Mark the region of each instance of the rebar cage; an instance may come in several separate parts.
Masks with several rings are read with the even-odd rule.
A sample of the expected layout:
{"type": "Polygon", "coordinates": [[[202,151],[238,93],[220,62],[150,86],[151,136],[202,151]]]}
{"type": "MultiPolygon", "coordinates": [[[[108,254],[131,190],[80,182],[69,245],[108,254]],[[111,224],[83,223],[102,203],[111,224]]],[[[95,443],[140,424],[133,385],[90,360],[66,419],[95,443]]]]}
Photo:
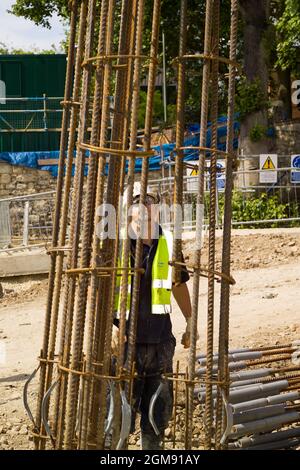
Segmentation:
{"type": "MultiPolygon", "coordinates": [[[[51,262],[43,343],[37,368],[27,382],[24,391],[24,402],[33,424],[33,433],[36,448],[75,449],[123,449],[130,445],[132,383],[135,378],[135,348],[142,256],[142,238],[137,238],[134,267],[129,265],[130,237],[120,238],[118,229],[115,239],[99,238],[97,228],[101,218],[99,208],[103,204],[113,205],[117,215],[125,212],[125,230],[131,221],[127,210],[133,203],[136,157],[143,157],[140,179],[140,206],[145,202],[148,180],[148,157],[152,156],[151,137],[155,83],[158,66],[160,12],[161,0],[152,0],[152,25],[149,51],[145,53],[144,40],[145,0],[81,0],[72,0],[68,61],[63,109],[60,155],[53,227],[52,246],[49,251],[51,262]],[[147,99],[142,149],[137,141],[140,82],[147,75],[147,99]],[[118,288],[121,300],[117,354],[112,366],[111,346],[115,293],[118,288]],[[39,377],[38,395],[35,417],[30,410],[27,398],[28,385],[37,373],[39,377]],[[130,323],[125,356],[126,307],[129,277],[133,279],[130,323]],[[89,169],[86,182],[83,175],[87,152],[89,152],[89,169]],[[75,160],[75,175],[72,180],[72,165],[75,160]],[[113,96],[113,113],[111,117],[111,96],[113,96]],[[72,201],[68,198],[72,189],[72,201]]],[[[199,154],[199,174],[197,184],[197,208],[194,262],[188,268],[193,276],[191,334],[187,369],[161,377],[174,383],[175,401],[171,442],[165,446],[192,448],[226,448],[229,434],[227,408],[230,386],[228,346],[229,338],[229,301],[230,285],[234,283],[230,270],[231,202],[236,157],[233,150],[235,77],[238,65],[236,61],[238,0],[231,0],[230,54],[228,58],[219,57],[220,0],[207,0],[203,53],[191,56],[186,49],[187,17],[188,0],[181,0],[179,51],[177,59],[178,82],[176,130],[174,205],[183,205],[183,168],[185,109],[185,85],[188,62],[192,60],[202,63],[202,84],[200,145],[195,149],[199,154]],[[222,264],[221,271],[215,269],[216,194],[217,160],[221,153],[226,160],[222,264]],[[205,357],[205,375],[200,376],[196,368],[196,351],[200,276],[207,277],[207,349],[205,357]],[[228,67],[228,111],[226,152],[220,152],[216,147],[217,137],[219,63],[228,67]],[[201,264],[201,235],[205,185],[204,178],[207,159],[210,159],[209,257],[207,267],[201,264]],[[214,317],[216,281],[221,284],[217,357],[213,349],[215,333],[214,317]],[[180,443],[176,432],[178,396],[183,397],[181,423],[185,425],[184,444],[180,443]],[[195,420],[202,423],[204,436],[195,441],[195,420]],[[211,147],[206,146],[207,123],[210,118],[212,125],[211,147]],[[204,400],[204,409],[198,400],[199,393],[204,400]]],[[[174,283],[178,282],[178,274],[182,268],[180,235],[174,241],[172,265],[174,283]]],[[[175,210],[174,227],[180,226],[179,215],[175,210]]]]}

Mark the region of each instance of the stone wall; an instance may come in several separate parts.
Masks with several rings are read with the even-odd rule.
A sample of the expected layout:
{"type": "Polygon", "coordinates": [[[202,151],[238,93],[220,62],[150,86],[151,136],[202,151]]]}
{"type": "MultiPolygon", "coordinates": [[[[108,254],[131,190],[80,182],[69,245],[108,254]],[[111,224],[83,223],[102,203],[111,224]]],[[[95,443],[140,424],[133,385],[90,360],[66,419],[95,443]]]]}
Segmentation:
{"type": "Polygon", "coordinates": [[[279,155],[289,155],[296,154],[300,153],[300,122],[294,122],[282,123],[275,125],[276,133],[276,153],[279,155]]]}
{"type": "Polygon", "coordinates": [[[12,165],[0,161],[0,198],[10,197],[43,192],[55,190],[56,186],[56,178],[51,176],[50,172],[36,169],[32,169],[25,167],[12,165]]]}

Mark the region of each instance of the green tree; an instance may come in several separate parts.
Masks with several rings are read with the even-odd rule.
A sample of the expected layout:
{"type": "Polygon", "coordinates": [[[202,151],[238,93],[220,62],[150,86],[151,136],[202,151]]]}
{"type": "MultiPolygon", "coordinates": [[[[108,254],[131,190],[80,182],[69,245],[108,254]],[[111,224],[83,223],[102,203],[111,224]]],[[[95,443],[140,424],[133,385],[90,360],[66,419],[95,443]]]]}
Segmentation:
{"type": "Polygon", "coordinates": [[[51,28],[50,21],[53,15],[56,14],[61,18],[67,20],[69,13],[69,4],[68,0],[15,0],[15,2],[11,8],[11,13],[17,16],[23,17],[32,21],[37,25],[43,26],[47,28],[51,28]]]}
{"type": "Polygon", "coordinates": [[[57,54],[60,52],[55,45],[53,43],[49,49],[41,49],[37,47],[33,47],[32,46],[30,50],[27,50],[19,48],[15,48],[7,46],[4,42],[0,42],[0,55],[4,55],[11,54],[15,55],[32,54],[57,54]]]}
{"type": "MultiPolygon", "coordinates": [[[[239,29],[238,57],[244,64],[244,75],[243,79],[249,89],[252,82],[260,83],[260,96],[262,95],[263,110],[249,111],[249,123],[243,125],[245,133],[249,135],[253,125],[260,124],[266,127],[267,113],[265,103],[268,98],[269,85],[272,85],[272,99],[284,101],[286,116],[290,117],[290,73],[295,70],[299,61],[300,29],[300,0],[240,0],[241,15],[239,29]]],[[[61,19],[66,20],[69,14],[69,0],[15,0],[11,10],[13,14],[32,20],[35,24],[50,27],[50,21],[53,14],[58,14],[61,19]]],[[[167,77],[171,81],[176,75],[176,68],[173,61],[178,54],[180,0],[162,0],[161,30],[165,33],[166,41],[167,77]]],[[[206,0],[188,0],[188,11],[187,54],[201,53],[203,47],[205,12],[206,0]]],[[[202,62],[188,61],[187,66],[187,88],[186,92],[187,114],[187,119],[198,120],[200,112],[199,107],[201,91],[200,81],[202,73],[202,62]]],[[[222,0],[221,17],[221,49],[220,54],[228,57],[229,21],[230,0],[222,0]]],[[[151,30],[152,0],[146,0],[146,17],[144,39],[144,52],[149,51],[151,30]]],[[[225,65],[221,63],[221,94],[220,113],[226,112],[226,81],[222,75],[228,71],[225,65]]],[[[116,0],[116,11],[119,11],[121,0],[116,0]]]]}
{"type": "Polygon", "coordinates": [[[300,56],[300,4],[299,0],[285,0],[283,14],[276,22],[276,29],[278,33],[277,52],[278,57],[277,62],[277,66],[283,70],[290,69],[294,71],[299,68],[300,56]]]}

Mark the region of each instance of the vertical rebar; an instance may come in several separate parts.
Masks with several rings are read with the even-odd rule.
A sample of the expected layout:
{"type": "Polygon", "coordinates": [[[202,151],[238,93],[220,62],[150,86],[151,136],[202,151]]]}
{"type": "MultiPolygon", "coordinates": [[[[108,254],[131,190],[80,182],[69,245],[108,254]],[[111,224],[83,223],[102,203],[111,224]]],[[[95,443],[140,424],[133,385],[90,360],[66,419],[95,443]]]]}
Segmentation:
{"type": "MultiPolygon", "coordinates": [[[[152,30],[151,37],[150,62],[149,67],[147,96],[145,122],[145,127],[143,145],[145,151],[149,151],[151,147],[152,124],[153,110],[153,103],[156,77],[157,67],[157,60],[159,36],[160,14],[161,0],[154,0],[153,5],[152,30]]],[[[127,368],[130,371],[135,357],[135,350],[136,332],[139,303],[140,272],[135,272],[132,289],[132,297],[130,321],[128,337],[128,345],[127,368]]],[[[148,178],[148,169],[149,165],[148,158],[143,158],[141,177],[140,200],[140,208],[144,207],[146,197],[148,178]]],[[[140,269],[142,261],[142,240],[139,235],[136,241],[135,258],[135,269],[140,269]]],[[[140,209],[140,214],[143,212],[140,209]]]]}
{"type": "MultiPolygon", "coordinates": [[[[222,272],[228,276],[230,275],[231,241],[232,196],[233,184],[233,171],[234,155],[233,151],[234,129],[234,102],[235,90],[236,68],[234,64],[237,54],[238,14],[238,0],[231,0],[231,7],[230,60],[234,62],[230,64],[229,69],[228,104],[227,139],[226,149],[228,153],[226,165],[226,181],[225,190],[224,213],[223,243],[222,254],[222,272]]],[[[228,397],[228,392],[229,388],[228,381],[229,377],[228,366],[229,321],[230,284],[222,277],[221,285],[220,308],[219,345],[218,379],[223,385],[225,396],[228,397]]],[[[216,448],[220,449],[220,442],[225,423],[222,418],[222,398],[219,391],[217,400],[216,429],[216,448]]]]}
{"type": "MultiPolygon", "coordinates": [[[[63,109],[61,129],[61,134],[57,183],[52,233],[52,248],[57,247],[59,233],[61,209],[61,202],[64,179],[65,154],[67,146],[69,120],[70,114],[70,108],[64,105],[63,109]]],[[[53,295],[55,280],[55,271],[57,252],[52,251],[50,255],[50,266],[49,271],[45,321],[43,341],[43,345],[41,353],[41,359],[47,359],[48,355],[48,347],[51,324],[53,295]]],[[[79,1],[74,1],[71,6],[70,35],[65,86],[64,101],[70,101],[72,90],[72,82],[74,58],[78,12],[78,7],[79,1]]],[[[41,433],[41,406],[45,391],[47,368],[47,364],[41,361],[38,397],[37,401],[36,422],[37,431],[41,433]]],[[[35,447],[39,448],[40,441],[37,437],[35,440],[35,447]]],[[[44,448],[45,443],[43,439],[41,442],[41,448],[44,448]]]]}
{"type": "MultiPolygon", "coordinates": [[[[79,241],[80,223],[80,218],[82,199],[82,188],[85,160],[85,150],[80,148],[77,152],[76,163],[78,177],[79,187],[74,189],[73,205],[76,216],[76,220],[74,224],[74,237],[71,256],[74,262],[77,257],[79,241]]],[[[73,449],[74,425],[76,418],[77,403],[78,397],[78,375],[71,374],[69,382],[68,393],[66,407],[66,418],[65,441],[64,445],[65,449],[73,449]]],[[[82,82],[82,89],[80,121],[80,125],[78,135],[78,142],[84,142],[86,137],[89,114],[91,76],[92,65],[89,65],[84,68],[82,82]]],[[[76,370],[79,368],[79,362],[82,358],[82,352],[80,346],[82,339],[82,332],[80,329],[82,322],[82,316],[84,319],[84,311],[77,310],[78,314],[75,319],[75,324],[72,353],[71,367],[76,370]]],[[[89,0],[86,35],[85,52],[85,60],[89,59],[92,55],[93,47],[93,36],[95,21],[96,0],[89,0]]],[[[73,289],[69,290],[68,307],[72,312],[74,304],[75,284],[73,280],[72,285],[73,289]]],[[[89,232],[90,228],[85,228],[85,233],[82,238],[86,240],[89,232]]],[[[81,259],[81,266],[85,263],[87,259],[81,259]]],[[[82,282],[86,283],[86,278],[82,282]]],[[[87,257],[89,255],[84,253],[87,257]]]]}
{"type": "MultiPolygon", "coordinates": [[[[182,58],[186,52],[187,20],[187,0],[181,0],[180,23],[180,34],[179,51],[178,74],[177,79],[178,81],[177,96],[176,137],[176,145],[177,151],[175,161],[175,176],[174,180],[175,184],[174,195],[174,227],[173,256],[175,261],[181,262],[182,240],[182,222],[183,200],[183,150],[179,149],[183,147],[184,141],[184,125],[185,97],[185,62],[182,58]]],[[[173,267],[173,278],[176,284],[180,283],[181,273],[180,269],[173,267]]]]}
{"type": "MultiPolygon", "coordinates": [[[[209,230],[208,263],[209,272],[208,273],[208,295],[207,302],[208,306],[207,315],[207,348],[206,381],[205,424],[205,449],[211,449],[211,444],[213,421],[213,407],[212,386],[211,382],[213,377],[213,351],[214,329],[214,297],[215,277],[214,273],[215,267],[215,255],[216,245],[215,241],[216,219],[216,204],[217,190],[216,186],[217,166],[217,152],[212,149],[210,157],[210,194],[209,217],[209,230]]],[[[217,121],[218,115],[219,61],[213,60],[211,66],[211,148],[217,149],[218,125],[217,121]]],[[[213,27],[212,36],[211,53],[215,56],[219,56],[219,28],[220,0],[214,0],[213,11],[213,27]]]]}
{"type": "MultiPolygon", "coordinates": [[[[138,125],[138,113],[140,89],[141,65],[142,40],[144,13],[144,2],[143,0],[138,3],[136,34],[134,66],[132,96],[132,107],[130,127],[130,139],[129,150],[133,151],[136,150],[138,125]]],[[[126,317],[128,289],[128,272],[125,271],[129,268],[130,246],[130,240],[127,232],[130,221],[128,214],[126,214],[126,233],[124,237],[122,245],[121,264],[124,268],[121,276],[120,295],[121,296],[120,303],[119,336],[119,357],[118,366],[119,372],[123,367],[125,354],[124,350],[125,346],[125,339],[126,317]]],[[[132,206],[133,198],[135,159],[134,155],[129,158],[127,182],[127,186],[126,205],[127,209],[132,206]]],[[[127,368],[129,374],[131,369],[127,368]]]]}
{"type": "MultiPolygon", "coordinates": [[[[115,100],[114,107],[118,111],[115,115],[113,120],[111,134],[111,148],[120,148],[122,145],[125,97],[123,89],[126,85],[128,69],[126,68],[117,69],[115,91],[115,100]]],[[[108,373],[110,368],[111,362],[110,350],[111,346],[111,336],[114,308],[113,298],[116,272],[112,271],[109,283],[105,282],[101,294],[106,297],[105,314],[105,321],[103,321],[102,326],[104,341],[103,347],[105,352],[103,360],[103,374],[108,373]]],[[[118,214],[118,202],[119,196],[117,187],[120,164],[117,157],[111,154],[109,162],[109,170],[106,194],[106,204],[112,204],[118,214]]],[[[117,66],[126,65],[126,61],[122,56],[128,54],[129,14],[131,7],[131,1],[123,1],[122,4],[118,55],[120,56],[117,66]]],[[[91,372],[93,368],[91,363],[93,356],[93,349],[95,345],[93,343],[96,313],[103,315],[103,304],[101,304],[102,309],[98,311],[94,304],[91,301],[88,313],[88,338],[86,363],[88,372],[91,372]]],[[[101,253],[106,266],[115,266],[116,260],[115,249],[118,239],[114,240],[106,239],[101,247],[101,253]],[[106,260],[108,252],[110,255],[110,259],[106,260]]],[[[86,386],[85,402],[83,406],[84,412],[84,417],[83,424],[85,435],[83,433],[83,440],[82,447],[86,448],[87,430],[88,408],[90,404],[90,396],[91,388],[87,382],[86,386]]],[[[93,262],[97,261],[98,241],[94,239],[93,262]]],[[[94,226],[97,227],[99,213],[95,217],[94,226]]],[[[113,22],[113,15],[114,5],[111,5],[111,19],[113,22]]],[[[103,400],[103,416],[107,400],[103,400]]],[[[100,386],[100,390],[105,390],[104,383],[100,386]]],[[[91,286],[91,295],[93,291],[93,280],[91,286]]],[[[102,396],[106,397],[104,391],[102,396]]],[[[104,445],[100,443],[101,447],[104,445]]]]}
{"type": "MultiPolygon", "coordinates": [[[[202,227],[199,227],[199,219],[198,221],[196,235],[197,248],[195,254],[195,267],[193,282],[192,305],[191,332],[189,359],[189,379],[191,382],[194,380],[196,352],[198,313],[200,274],[201,250],[198,245],[201,234],[202,227]]],[[[210,68],[210,60],[204,58],[202,86],[201,114],[200,131],[200,146],[206,147],[207,127],[209,104],[209,90],[210,68]]],[[[206,16],[205,27],[204,50],[205,57],[209,55],[211,51],[212,21],[213,21],[213,1],[206,0],[206,16]]],[[[205,165],[205,152],[200,151],[199,158],[198,190],[197,195],[197,209],[203,206],[204,202],[205,165]]],[[[193,387],[191,384],[188,389],[189,397],[187,414],[190,425],[187,442],[187,449],[190,449],[192,444],[193,418],[193,387]]]]}

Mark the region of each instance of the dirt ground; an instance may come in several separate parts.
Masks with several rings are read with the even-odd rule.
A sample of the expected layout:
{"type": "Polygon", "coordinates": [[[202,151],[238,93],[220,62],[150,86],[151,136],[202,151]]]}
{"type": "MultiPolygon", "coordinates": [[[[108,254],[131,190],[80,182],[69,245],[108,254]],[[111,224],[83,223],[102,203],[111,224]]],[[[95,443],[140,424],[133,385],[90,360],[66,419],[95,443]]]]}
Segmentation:
{"type": "MultiPolygon", "coordinates": [[[[272,229],[268,230],[252,230],[234,231],[232,243],[232,274],[236,281],[236,285],[232,287],[231,298],[230,347],[235,348],[287,343],[300,337],[300,229],[272,229]]],[[[23,409],[22,394],[25,380],[37,365],[37,358],[42,341],[45,306],[47,290],[47,278],[40,276],[34,279],[29,278],[1,280],[4,296],[0,300],[0,449],[32,449],[32,442],[29,433],[29,421],[23,409]]],[[[204,351],[206,332],[206,301],[207,281],[203,278],[200,283],[199,316],[198,328],[200,336],[198,347],[200,351],[204,351]]],[[[179,343],[186,323],[175,304],[172,316],[173,328],[177,341],[176,355],[175,360],[179,360],[183,369],[188,354],[179,343]]],[[[193,262],[192,241],[185,241],[184,252],[188,264],[193,262]]],[[[28,396],[34,411],[36,388],[34,382],[28,396]]],[[[216,288],[215,320],[218,325],[219,291],[219,284],[216,288]]],[[[205,240],[202,262],[206,265],[207,255],[207,240],[205,240]]],[[[221,238],[218,238],[217,268],[220,263],[221,238]]],[[[192,278],[188,283],[191,292],[192,278]]]]}

